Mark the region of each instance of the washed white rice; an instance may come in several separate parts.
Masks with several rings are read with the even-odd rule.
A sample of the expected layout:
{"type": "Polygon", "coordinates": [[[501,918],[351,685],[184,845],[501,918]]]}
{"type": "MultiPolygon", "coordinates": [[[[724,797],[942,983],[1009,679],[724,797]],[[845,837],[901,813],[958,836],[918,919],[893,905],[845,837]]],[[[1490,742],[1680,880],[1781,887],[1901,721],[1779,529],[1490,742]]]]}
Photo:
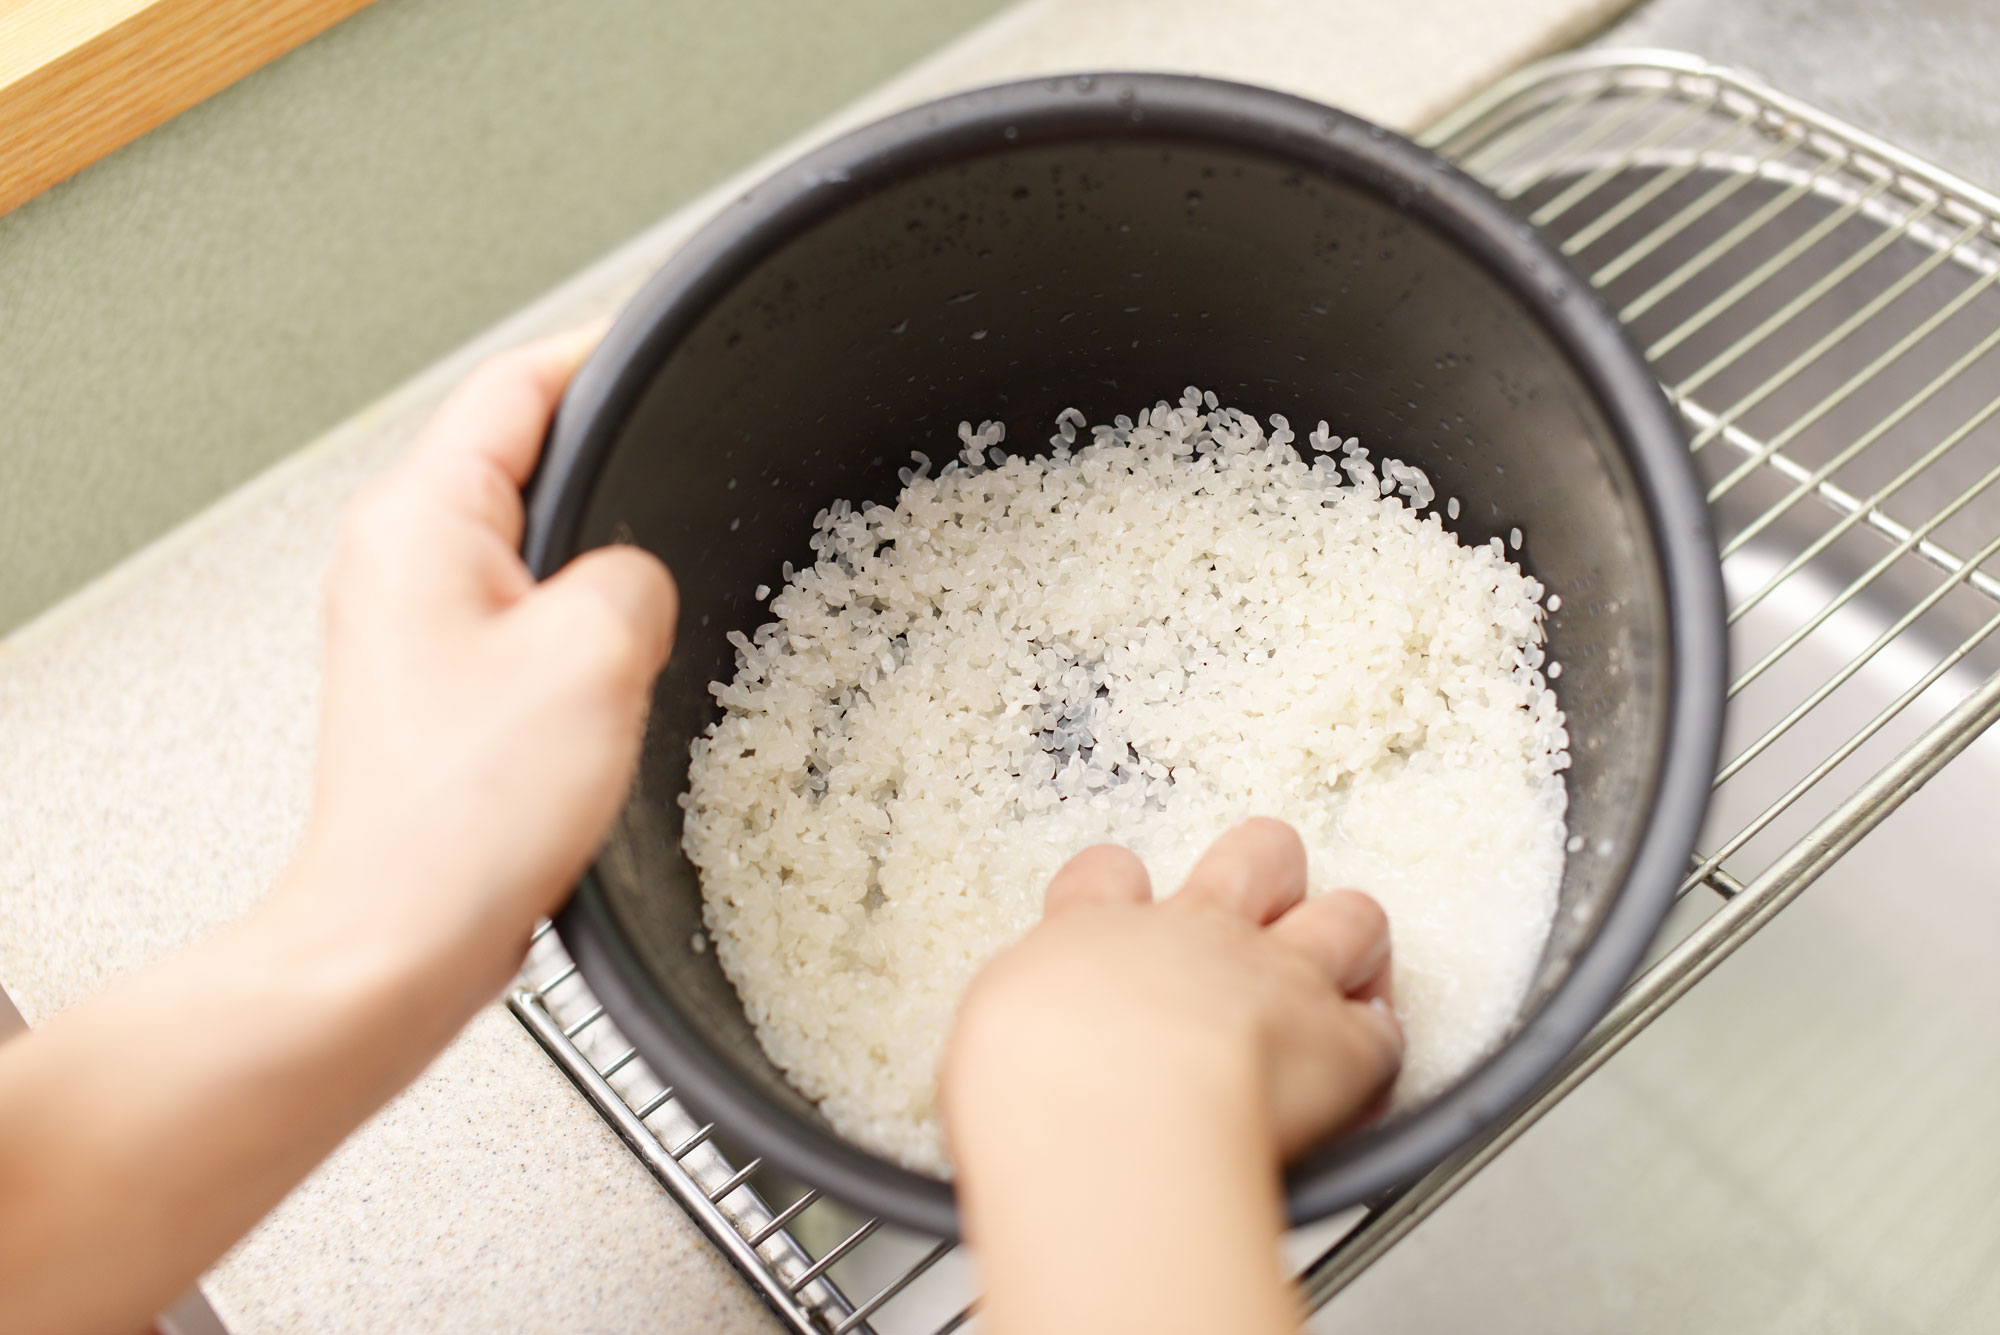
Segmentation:
{"type": "Polygon", "coordinates": [[[1463,547],[1438,519],[1425,473],[1317,429],[1302,456],[1283,417],[1261,423],[1194,390],[1078,439],[1083,416],[1066,410],[1045,455],[1005,456],[1000,425],[960,426],[961,453],[934,476],[920,453],[894,506],[838,502],[817,516],[812,567],[791,571],[754,636],[734,632],[736,677],[710,687],[725,712],[693,746],[683,846],[702,875],[707,937],[770,1057],[846,1137],[918,1169],[948,1171],[936,1110],[935,1071],[957,1000],[978,968],[1036,921],[1045,881],[1075,851],[1106,839],[1134,848],[1165,895],[1215,837],[1247,813],[1293,822],[1309,849],[1311,891],[1356,886],[1380,899],[1393,925],[1395,997],[1409,1045],[1394,1099],[1404,1107],[1437,1093],[1499,1042],[1514,1019],[1551,926],[1564,859],[1567,732],[1544,673],[1542,589],[1493,542],[1463,547]]]}

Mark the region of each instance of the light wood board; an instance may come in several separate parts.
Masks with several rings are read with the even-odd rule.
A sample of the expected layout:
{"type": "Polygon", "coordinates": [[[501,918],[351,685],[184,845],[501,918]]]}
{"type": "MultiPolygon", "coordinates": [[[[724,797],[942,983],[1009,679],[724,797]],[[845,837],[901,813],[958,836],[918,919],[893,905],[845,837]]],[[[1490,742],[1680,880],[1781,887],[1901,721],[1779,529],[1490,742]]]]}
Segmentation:
{"type": "Polygon", "coordinates": [[[0,214],[11,209],[364,7],[370,0],[15,0],[0,4],[0,214]]]}

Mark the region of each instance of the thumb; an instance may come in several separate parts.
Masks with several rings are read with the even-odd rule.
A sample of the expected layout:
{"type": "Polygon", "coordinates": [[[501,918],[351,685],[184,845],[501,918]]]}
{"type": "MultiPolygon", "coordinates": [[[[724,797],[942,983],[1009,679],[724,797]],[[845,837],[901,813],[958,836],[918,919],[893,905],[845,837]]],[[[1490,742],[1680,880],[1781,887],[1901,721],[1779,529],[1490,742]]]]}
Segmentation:
{"type": "Polygon", "coordinates": [[[656,556],[638,547],[620,544],[597,548],[581,554],[536,588],[525,601],[529,619],[551,618],[565,623],[564,634],[588,636],[606,641],[600,647],[650,682],[666,661],[672,645],[678,609],[677,588],[666,566],[656,556]]]}

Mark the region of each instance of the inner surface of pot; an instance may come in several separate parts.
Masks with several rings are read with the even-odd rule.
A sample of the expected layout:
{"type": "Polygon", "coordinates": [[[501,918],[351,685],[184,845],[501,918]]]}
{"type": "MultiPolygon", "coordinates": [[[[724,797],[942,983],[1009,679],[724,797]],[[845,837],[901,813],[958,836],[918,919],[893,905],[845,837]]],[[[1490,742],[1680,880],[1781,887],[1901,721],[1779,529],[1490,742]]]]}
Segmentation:
{"type": "MultiPolygon", "coordinates": [[[[678,846],[689,743],[717,714],[706,684],[734,674],[728,631],[752,631],[766,617],[752,590],[781,584],[781,563],[807,564],[813,515],[835,499],[892,501],[912,449],[948,458],[960,420],[1002,419],[1010,450],[1044,450],[1056,413],[1072,404],[1097,423],[1198,386],[1260,417],[1283,412],[1303,434],[1321,417],[1373,453],[1417,463],[1463,509],[1452,526],[1469,544],[1523,530],[1520,563],[1562,597],[1549,634],[1572,739],[1569,825],[1584,843],[1568,860],[1556,924],[1523,1019],[1559,984],[1619,890],[1652,799],[1668,709],[1668,604],[1647,505],[1595,397],[1528,307],[1481,264],[1377,187],[1313,168],[1280,144],[1266,150],[1150,125],[1120,135],[1033,127],[872,185],[718,282],[702,309],[650,351],[658,365],[623,417],[577,519],[572,549],[632,540],[658,553],[677,574],[683,605],[674,659],[659,679],[638,783],[588,890],[672,1012],[678,1039],[809,1125],[825,1124],[763,1056],[730,983],[693,940],[701,925],[700,885],[678,846]]],[[[1294,1180],[1395,1131],[1392,1125],[1331,1143],[1294,1180]]]]}

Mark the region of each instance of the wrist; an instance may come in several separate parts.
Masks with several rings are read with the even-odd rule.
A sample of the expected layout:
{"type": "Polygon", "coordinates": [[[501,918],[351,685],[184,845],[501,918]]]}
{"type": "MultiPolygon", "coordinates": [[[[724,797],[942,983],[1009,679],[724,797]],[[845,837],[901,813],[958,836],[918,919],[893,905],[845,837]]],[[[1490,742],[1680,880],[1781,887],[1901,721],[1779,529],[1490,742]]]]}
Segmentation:
{"type": "Polygon", "coordinates": [[[1096,1006],[1085,1017],[1019,994],[972,999],[953,1034],[939,1090],[955,1156],[964,1160],[1005,1161],[1023,1153],[1052,1154],[1099,1137],[1106,1142],[1083,1153],[1120,1153],[1133,1146],[1135,1129],[1169,1142],[1225,1137],[1277,1170],[1278,1157],[1254,1048],[1220,1024],[1202,1023],[1146,1006],[1096,1006]]]}
{"type": "Polygon", "coordinates": [[[1284,1219],[1277,1153],[1249,1045],[1227,1042],[1226,1028],[1130,1022],[1095,1010],[1087,1018],[1025,1015],[1017,1008],[1010,1014],[967,1018],[954,1042],[942,1092],[966,1230],[988,1292],[986,1322],[996,1333],[1123,1328],[1175,1331],[1213,1328],[1202,1315],[1228,1311],[1244,1331],[1293,1330],[1299,1317],[1281,1281],[1277,1249],[1284,1219]]]}
{"type": "Polygon", "coordinates": [[[325,994],[351,1006],[391,1005],[437,1017],[455,1029],[505,985],[524,957],[529,929],[477,911],[476,899],[427,880],[421,870],[385,870],[339,854],[310,836],[271,894],[246,924],[273,960],[313,981],[325,994]]]}

